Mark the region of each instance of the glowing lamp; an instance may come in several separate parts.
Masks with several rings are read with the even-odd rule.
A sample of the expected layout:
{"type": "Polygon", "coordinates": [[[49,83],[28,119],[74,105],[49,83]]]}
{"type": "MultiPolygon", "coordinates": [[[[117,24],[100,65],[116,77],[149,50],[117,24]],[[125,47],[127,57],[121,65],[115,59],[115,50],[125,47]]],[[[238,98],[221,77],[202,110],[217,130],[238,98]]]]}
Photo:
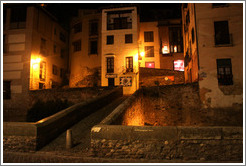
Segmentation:
{"type": "Polygon", "coordinates": [[[162,48],[162,53],[164,54],[168,53],[168,46],[166,45],[165,44],[162,48]]]}
{"type": "Polygon", "coordinates": [[[142,52],[140,53],[141,57],[144,57],[145,53],[146,52],[142,52]]]}
{"type": "Polygon", "coordinates": [[[174,52],[177,52],[177,46],[175,44],[174,48],[174,52]]]}
{"type": "Polygon", "coordinates": [[[41,59],[39,58],[35,58],[37,59],[31,59],[31,63],[34,64],[40,63],[41,59]]]}

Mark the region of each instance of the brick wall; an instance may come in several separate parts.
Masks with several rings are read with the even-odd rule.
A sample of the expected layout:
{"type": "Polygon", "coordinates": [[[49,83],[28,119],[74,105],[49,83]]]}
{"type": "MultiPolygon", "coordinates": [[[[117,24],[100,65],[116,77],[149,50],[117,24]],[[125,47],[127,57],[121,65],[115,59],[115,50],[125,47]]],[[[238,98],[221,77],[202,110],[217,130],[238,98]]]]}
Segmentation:
{"type": "Polygon", "coordinates": [[[165,69],[160,69],[144,68],[140,68],[139,72],[140,76],[140,86],[155,86],[157,85],[157,81],[160,86],[165,85],[179,84],[183,84],[184,82],[184,72],[180,71],[177,71],[165,69]]]}

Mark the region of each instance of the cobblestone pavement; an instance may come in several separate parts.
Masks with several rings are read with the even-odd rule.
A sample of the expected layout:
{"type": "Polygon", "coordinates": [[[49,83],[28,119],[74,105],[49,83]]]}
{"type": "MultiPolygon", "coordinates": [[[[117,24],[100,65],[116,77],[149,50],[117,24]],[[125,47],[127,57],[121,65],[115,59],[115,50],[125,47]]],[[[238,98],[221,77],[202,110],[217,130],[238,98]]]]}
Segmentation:
{"type": "MultiPolygon", "coordinates": [[[[59,155],[52,153],[54,152],[48,152],[42,153],[38,152],[29,153],[13,152],[4,152],[3,157],[4,164],[7,163],[218,163],[218,161],[194,161],[174,160],[157,160],[137,159],[117,159],[103,158],[99,158],[83,156],[75,156],[59,155]]],[[[233,163],[241,163],[241,161],[233,161],[233,163]]],[[[225,162],[220,162],[223,163],[231,163],[227,161],[225,162]]]]}

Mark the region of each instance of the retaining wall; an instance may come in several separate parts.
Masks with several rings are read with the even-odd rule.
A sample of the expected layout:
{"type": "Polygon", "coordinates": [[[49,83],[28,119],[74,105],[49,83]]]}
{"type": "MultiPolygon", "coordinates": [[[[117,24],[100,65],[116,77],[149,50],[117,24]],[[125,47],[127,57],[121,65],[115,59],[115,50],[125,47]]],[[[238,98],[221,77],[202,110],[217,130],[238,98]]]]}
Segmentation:
{"type": "Polygon", "coordinates": [[[182,160],[190,160],[202,162],[209,161],[217,162],[232,161],[242,162],[243,158],[243,127],[233,126],[128,126],[118,125],[125,121],[123,121],[124,113],[130,108],[134,110],[139,107],[134,104],[137,99],[140,92],[139,90],[122,103],[108,116],[99,124],[95,126],[91,129],[91,148],[92,154],[96,157],[121,158],[132,158],[139,159],[143,158],[148,159],[162,159],[173,160],[177,159],[182,160]]]}
{"type": "Polygon", "coordinates": [[[185,83],[184,82],[184,72],[182,71],[177,71],[165,69],[160,69],[144,68],[140,68],[139,72],[140,76],[139,74],[140,81],[139,79],[140,86],[148,86],[146,87],[153,86],[157,86],[157,82],[160,86],[164,85],[181,84],[185,83]]]}
{"type": "Polygon", "coordinates": [[[58,136],[59,134],[63,132],[71,126],[76,123],[84,117],[85,117],[92,113],[98,109],[106,105],[122,95],[122,88],[117,88],[109,92],[100,96],[81,103],[76,104],[51,116],[41,120],[35,123],[15,122],[3,122],[3,135],[4,139],[3,144],[4,150],[25,151],[33,151],[38,149],[42,147],[58,136]]]}

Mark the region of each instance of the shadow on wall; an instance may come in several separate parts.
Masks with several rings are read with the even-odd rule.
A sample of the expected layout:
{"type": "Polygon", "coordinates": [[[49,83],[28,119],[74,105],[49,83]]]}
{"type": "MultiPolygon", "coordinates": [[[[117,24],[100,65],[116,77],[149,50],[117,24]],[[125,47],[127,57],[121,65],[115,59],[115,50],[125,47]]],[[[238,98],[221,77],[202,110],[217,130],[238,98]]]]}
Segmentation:
{"type": "Polygon", "coordinates": [[[75,103],[70,102],[67,100],[55,99],[57,100],[43,101],[39,100],[28,110],[27,115],[27,122],[35,122],[52,115],[74,104],[75,103]]]}

